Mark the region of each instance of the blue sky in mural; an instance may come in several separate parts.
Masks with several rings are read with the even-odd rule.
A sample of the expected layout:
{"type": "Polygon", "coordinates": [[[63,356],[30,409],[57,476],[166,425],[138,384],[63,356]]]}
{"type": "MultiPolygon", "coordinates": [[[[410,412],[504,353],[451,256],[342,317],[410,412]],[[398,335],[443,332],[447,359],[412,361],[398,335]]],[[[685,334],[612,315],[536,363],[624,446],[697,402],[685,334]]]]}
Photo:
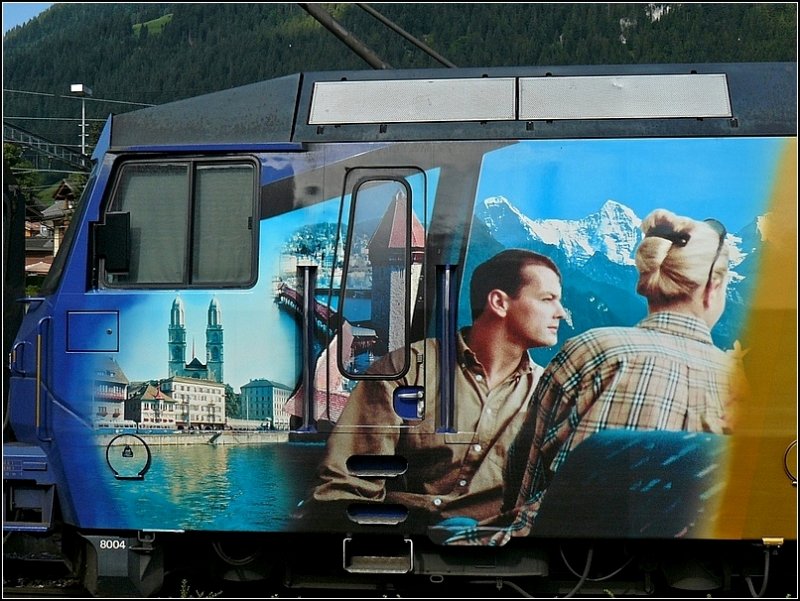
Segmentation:
{"type": "Polygon", "coordinates": [[[477,195],[477,201],[492,196],[504,196],[528,216],[537,219],[579,219],[598,210],[608,200],[614,200],[631,208],[641,219],[654,208],[666,208],[678,214],[698,219],[713,217],[725,223],[729,231],[735,232],[752,221],[755,214],[743,212],[742,207],[758,206],[768,199],[774,179],[774,170],[781,143],[773,139],[751,138],[710,139],[559,141],[539,141],[509,146],[487,155],[477,195]]]}

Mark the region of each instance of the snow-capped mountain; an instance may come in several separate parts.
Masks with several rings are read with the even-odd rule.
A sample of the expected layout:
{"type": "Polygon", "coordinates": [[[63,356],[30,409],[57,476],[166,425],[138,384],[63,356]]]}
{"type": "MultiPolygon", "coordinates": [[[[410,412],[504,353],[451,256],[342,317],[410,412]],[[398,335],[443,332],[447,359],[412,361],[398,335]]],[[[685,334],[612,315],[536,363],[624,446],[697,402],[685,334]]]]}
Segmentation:
{"type": "MultiPolygon", "coordinates": [[[[635,266],[635,251],[642,238],[640,217],[629,207],[615,200],[607,200],[598,211],[576,220],[534,219],[526,215],[508,199],[502,196],[492,196],[478,203],[475,212],[476,223],[473,230],[479,255],[475,257],[476,263],[485,260],[500,248],[519,247],[544,253],[557,264],[562,274],[564,305],[572,318],[559,330],[559,339],[563,340],[589,328],[608,325],[635,325],[647,312],[645,300],[635,292],[638,275],[635,266]]],[[[761,217],[755,217],[751,224],[736,234],[727,234],[730,248],[731,283],[728,287],[728,305],[713,333],[716,342],[723,348],[730,348],[739,335],[740,326],[756,280],[748,276],[757,273],[760,249],[765,239],[761,217]]],[[[534,349],[533,354],[537,360],[548,361],[555,352],[554,348],[534,349]]],[[[468,316],[467,297],[463,294],[459,310],[468,316]]]]}
{"type": "MultiPolygon", "coordinates": [[[[631,208],[614,200],[607,200],[598,211],[577,220],[543,219],[532,219],[523,213],[504,196],[492,196],[479,203],[475,212],[476,218],[480,219],[494,238],[506,247],[525,247],[537,242],[557,247],[562,250],[570,261],[577,266],[584,266],[595,253],[600,253],[616,264],[634,266],[635,250],[642,238],[641,219],[631,208]]],[[[731,267],[735,267],[743,261],[748,253],[741,248],[742,238],[729,233],[731,267]]]]}
{"type": "Polygon", "coordinates": [[[484,200],[476,209],[476,217],[482,220],[494,238],[507,247],[528,245],[532,240],[561,248],[576,265],[584,265],[595,252],[601,252],[616,264],[633,265],[634,250],[641,239],[641,220],[631,209],[613,200],[608,200],[598,211],[578,220],[549,219],[539,220],[528,218],[507,199],[501,196],[494,196],[484,200]]]}

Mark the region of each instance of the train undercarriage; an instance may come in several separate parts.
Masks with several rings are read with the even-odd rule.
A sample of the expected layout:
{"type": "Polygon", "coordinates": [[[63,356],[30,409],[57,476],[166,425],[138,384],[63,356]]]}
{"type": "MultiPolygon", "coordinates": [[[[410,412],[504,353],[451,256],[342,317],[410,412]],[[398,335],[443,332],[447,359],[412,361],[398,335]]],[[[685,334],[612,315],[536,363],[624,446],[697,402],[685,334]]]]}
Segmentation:
{"type": "Polygon", "coordinates": [[[796,541],[747,541],[515,540],[503,547],[441,547],[424,538],[298,533],[270,534],[224,533],[83,532],[58,526],[50,532],[6,532],[4,536],[4,589],[38,573],[38,578],[70,579],[90,596],[101,597],[184,596],[333,596],[348,592],[354,596],[389,596],[534,597],[538,596],[663,597],[796,597],[796,541]]]}

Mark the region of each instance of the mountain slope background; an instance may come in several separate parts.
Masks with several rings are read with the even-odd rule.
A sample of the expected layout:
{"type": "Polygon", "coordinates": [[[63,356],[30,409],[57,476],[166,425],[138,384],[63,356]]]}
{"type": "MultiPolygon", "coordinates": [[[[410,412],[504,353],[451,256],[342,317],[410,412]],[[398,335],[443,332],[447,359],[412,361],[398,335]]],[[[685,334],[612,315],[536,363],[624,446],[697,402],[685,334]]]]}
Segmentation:
{"type": "MultiPolygon", "coordinates": [[[[3,39],[4,120],[56,143],[79,149],[80,102],[69,94],[71,83],[84,83],[94,91],[94,97],[86,100],[86,118],[91,126],[89,144],[108,115],[303,71],[370,69],[367,64],[313,18],[297,3],[58,3],[32,21],[7,33],[3,39]]],[[[611,3],[551,4],[437,4],[394,3],[369,5],[459,67],[531,65],[795,61],[797,41],[796,3],[680,4],[611,3]]],[[[356,3],[320,5],[394,69],[445,67],[378,21],[356,3]]]]}

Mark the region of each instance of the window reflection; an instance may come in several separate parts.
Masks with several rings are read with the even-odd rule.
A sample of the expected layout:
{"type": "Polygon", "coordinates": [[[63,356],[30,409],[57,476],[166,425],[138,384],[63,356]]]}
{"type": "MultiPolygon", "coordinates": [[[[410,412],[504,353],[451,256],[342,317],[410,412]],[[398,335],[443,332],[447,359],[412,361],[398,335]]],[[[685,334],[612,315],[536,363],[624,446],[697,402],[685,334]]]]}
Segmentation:
{"type": "MultiPolygon", "coordinates": [[[[412,239],[424,239],[421,222],[412,217],[409,199],[411,191],[405,180],[376,179],[359,182],[354,188],[350,210],[346,258],[341,297],[341,316],[349,323],[353,338],[349,351],[341,355],[342,366],[346,374],[352,376],[363,375],[374,361],[389,351],[407,346],[410,299],[409,274],[412,252],[412,239]]],[[[395,365],[397,373],[371,375],[396,376],[405,371],[407,365],[395,365]]]]}

